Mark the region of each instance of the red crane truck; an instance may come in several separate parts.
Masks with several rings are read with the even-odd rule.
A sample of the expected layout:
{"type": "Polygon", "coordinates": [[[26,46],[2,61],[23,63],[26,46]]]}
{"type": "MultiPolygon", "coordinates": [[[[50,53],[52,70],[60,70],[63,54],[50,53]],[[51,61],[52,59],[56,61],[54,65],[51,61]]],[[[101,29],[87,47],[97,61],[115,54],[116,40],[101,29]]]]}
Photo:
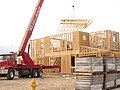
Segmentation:
{"type": "Polygon", "coordinates": [[[28,77],[41,77],[42,75],[43,69],[58,68],[59,68],[60,71],[60,67],[58,66],[49,66],[39,65],[35,65],[33,61],[30,57],[28,53],[25,52],[25,50],[27,46],[29,40],[31,36],[35,26],[39,13],[40,10],[44,0],[38,0],[38,2],[35,9],[30,21],[28,27],[26,31],[23,39],[19,49],[18,53],[10,52],[12,53],[6,54],[1,54],[0,57],[0,76],[6,76],[8,80],[12,80],[13,79],[15,75],[15,71],[18,71],[18,76],[19,78],[28,77]],[[21,56],[22,58],[23,63],[19,64],[17,64],[17,57],[18,57],[21,56]]]}

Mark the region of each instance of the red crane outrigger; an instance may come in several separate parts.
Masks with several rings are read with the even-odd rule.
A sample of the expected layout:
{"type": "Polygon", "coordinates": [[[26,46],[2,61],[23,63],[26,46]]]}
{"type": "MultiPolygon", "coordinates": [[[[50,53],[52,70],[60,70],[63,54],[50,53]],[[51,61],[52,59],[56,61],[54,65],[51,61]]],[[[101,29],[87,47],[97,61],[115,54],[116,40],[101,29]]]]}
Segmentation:
{"type": "Polygon", "coordinates": [[[17,54],[12,52],[9,54],[1,54],[0,57],[0,75],[5,76],[10,80],[14,78],[15,72],[16,71],[18,71],[18,77],[20,78],[32,76],[30,77],[41,77],[42,75],[43,69],[58,68],[59,68],[60,71],[60,66],[49,66],[39,65],[35,65],[33,61],[30,57],[28,53],[25,52],[25,50],[27,46],[29,40],[31,36],[35,26],[40,10],[42,5],[44,1],[45,0],[38,0],[38,2],[33,14],[28,26],[27,30],[26,31],[23,39],[18,52],[17,54]],[[22,56],[22,59],[24,62],[25,63],[17,64],[16,57],[19,57],[17,56],[22,56]]]}

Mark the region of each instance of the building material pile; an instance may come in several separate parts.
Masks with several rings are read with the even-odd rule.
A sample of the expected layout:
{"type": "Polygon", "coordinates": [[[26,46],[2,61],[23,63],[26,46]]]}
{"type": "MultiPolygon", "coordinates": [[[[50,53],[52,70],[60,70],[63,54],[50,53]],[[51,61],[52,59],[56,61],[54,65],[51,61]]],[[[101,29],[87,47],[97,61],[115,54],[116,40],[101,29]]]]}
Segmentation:
{"type": "Polygon", "coordinates": [[[120,86],[120,75],[119,77],[120,73],[119,71],[120,63],[119,65],[120,61],[120,58],[102,57],[101,58],[95,57],[82,57],[78,58],[75,58],[75,70],[77,77],[76,75],[76,79],[75,86],[76,90],[104,90],[114,88],[120,86]]]}
{"type": "Polygon", "coordinates": [[[93,75],[91,76],[76,76],[75,89],[76,90],[102,90],[103,76],[104,75],[93,75]]]}
{"type": "Polygon", "coordinates": [[[86,57],[82,58],[75,58],[75,72],[81,73],[79,72],[83,73],[87,73],[90,72],[88,73],[99,72],[103,72],[103,63],[102,58],[86,57]]]}

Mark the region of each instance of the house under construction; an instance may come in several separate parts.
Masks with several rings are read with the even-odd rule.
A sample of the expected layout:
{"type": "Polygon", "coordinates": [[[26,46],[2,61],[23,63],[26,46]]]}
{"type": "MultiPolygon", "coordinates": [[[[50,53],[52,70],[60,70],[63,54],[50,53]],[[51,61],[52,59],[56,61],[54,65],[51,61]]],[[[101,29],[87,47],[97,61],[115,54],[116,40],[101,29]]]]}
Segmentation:
{"type": "MultiPolygon", "coordinates": [[[[60,65],[61,67],[61,73],[73,73],[75,70],[75,58],[80,57],[86,57],[91,56],[100,57],[104,56],[111,57],[120,57],[120,48],[119,41],[120,41],[119,37],[119,33],[111,30],[103,30],[98,32],[86,33],[88,32],[83,32],[92,22],[92,20],[84,19],[64,19],[62,20],[61,21],[59,31],[56,35],[48,36],[47,36],[43,38],[32,40],[30,42],[31,45],[30,50],[30,54],[33,59],[35,63],[39,64],[48,65],[60,65]]],[[[46,70],[46,72],[57,72],[57,70],[53,69],[55,70],[46,70]]]]}

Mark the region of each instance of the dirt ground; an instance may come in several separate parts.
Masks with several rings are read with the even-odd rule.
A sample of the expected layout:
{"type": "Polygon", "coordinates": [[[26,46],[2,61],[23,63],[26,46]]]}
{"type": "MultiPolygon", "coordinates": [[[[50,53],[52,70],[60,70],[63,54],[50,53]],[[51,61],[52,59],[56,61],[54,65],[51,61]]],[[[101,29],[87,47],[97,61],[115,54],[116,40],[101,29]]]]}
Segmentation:
{"type": "MultiPolygon", "coordinates": [[[[45,76],[41,79],[42,78],[35,78],[36,82],[37,82],[37,86],[36,90],[75,90],[74,85],[74,83],[75,77],[66,77],[59,75],[43,75],[45,76]]],[[[19,78],[15,77],[14,80],[6,80],[6,78],[0,78],[0,90],[31,90],[31,82],[32,78],[19,78]]]]}
{"type": "MultiPolygon", "coordinates": [[[[43,75],[45,76],[41,79],[42,78],[35,78],[36,82],[37,82],[37,86],[36,90],[75,90],[75,76],[71,76],[59,75],[43,75]]],[[[15,77],[14,80],[6,80],[6,78],[2,78],[4,77],[0,78],[0,90],[31,90],[31,82],[32,78],[21,78],[15,77]]],[[[113,89],[116,90],[120,90],[120,88],[116,88],[118,89],[113,89]]]]}

